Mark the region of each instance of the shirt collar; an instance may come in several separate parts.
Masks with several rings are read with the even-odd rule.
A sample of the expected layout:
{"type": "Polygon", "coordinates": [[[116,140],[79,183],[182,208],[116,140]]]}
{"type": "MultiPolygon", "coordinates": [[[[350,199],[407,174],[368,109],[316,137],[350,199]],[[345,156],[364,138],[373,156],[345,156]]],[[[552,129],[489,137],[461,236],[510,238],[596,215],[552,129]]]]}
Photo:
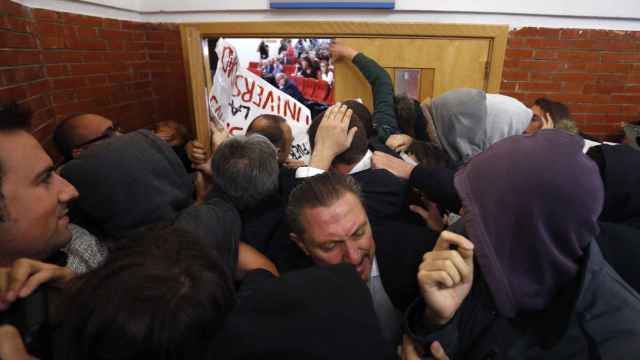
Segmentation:
{"type": "Polygon", "coordinates": [[[372,153],[369,149],[367,151],[360,161],[353,167],[349,173],[351,175],[371,168],[371,161],[372,153]]]}

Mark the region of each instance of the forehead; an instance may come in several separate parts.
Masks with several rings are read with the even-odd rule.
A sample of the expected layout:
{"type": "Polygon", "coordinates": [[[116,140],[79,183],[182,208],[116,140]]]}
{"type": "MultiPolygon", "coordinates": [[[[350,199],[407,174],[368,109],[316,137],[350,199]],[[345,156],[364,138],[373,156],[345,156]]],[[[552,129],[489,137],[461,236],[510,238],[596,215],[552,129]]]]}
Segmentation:
{"type": "Polygon", "coordinates": [[[28,177],[35,176],[38,172],[51,165],[52,161],[44,151],[41,146],[33,136],[24,131],[12,131],[14,132],[0,133],[0,162],[3,168],[3,181],[12,177],[28,177]]]}
{"type": "Polygon", "coordinates": [[[332,240],[342,239],[351,235],[362,223],[367,221],[366,213],[359,199],[353,193],[344,193],[340,199],[329,206],[325,207],[305,208],[302,213],[302,222],[305,229],[306,237],[313,241],[332,240]]]}

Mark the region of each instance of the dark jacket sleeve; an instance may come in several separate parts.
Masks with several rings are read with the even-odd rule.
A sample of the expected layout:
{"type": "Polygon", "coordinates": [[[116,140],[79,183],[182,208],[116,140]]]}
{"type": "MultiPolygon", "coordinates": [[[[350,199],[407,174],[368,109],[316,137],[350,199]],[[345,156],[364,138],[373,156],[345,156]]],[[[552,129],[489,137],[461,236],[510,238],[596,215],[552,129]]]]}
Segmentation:
{"type": "Polygon", "coordinates": [[[435,202],[443,208],[452,212],[458,213],[462,206],[461,201],[455,189],[454,182],[455,171],[445,167],[429,167],[422,165],[417,165],[412,172],[409,179],[409,184],[424,193],[430,201],[435,202]]]}
{"type": "Polygon", "coordinates": [[[421,297],[416,299],[412,305],[407,310],[405,316],[405,333],[410,337],[413,342],[417,352],[421,355],[421,358],[427,358],[431,355],[430,351],[430,347],[433,342],[437,341],[441,344],[448,356],[451,357],[458,352],[458,323],[459,316],[455,316],[446,324],[442,326],[430,326],[425,323],[424,319],[425,303],[421,297]]]}
{"type": "Polygon", "coordinates": [[[384,143],[390,135],[399,132],[394,107],[394,92],[392,82],[387,72],[378,64],[373,60],[359,52],[352,60],[353,63],[365,77],[368,81],[372,89],[373,97],[373,112],[372,117],[373,127],[377,130],[379,139],[384,143]]]}

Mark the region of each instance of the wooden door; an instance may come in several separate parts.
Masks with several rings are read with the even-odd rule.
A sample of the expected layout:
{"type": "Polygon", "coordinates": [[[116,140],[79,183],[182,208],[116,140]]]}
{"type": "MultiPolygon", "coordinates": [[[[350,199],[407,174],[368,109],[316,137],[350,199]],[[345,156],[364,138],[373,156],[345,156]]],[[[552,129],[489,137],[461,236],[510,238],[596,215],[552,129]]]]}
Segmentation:
{"type": "MultiPolygon", "coordinates": [[[[439,38],[339,38],[344,44],[364,53],[373,59],[386,69],[395,85],[400,77],[395,75],[411,72],[418,72],[417,97],[421,101],[428,97],[434,97],[452,89],[466,87],[487,90],[488,80],[488,62],[491,52],[491,39],[439,38]]],[[[360,97],[371,110],[372,94],[368,82],[350,62],[338,62],[335,69],[336,99],[342,100],[360,97]]]]}

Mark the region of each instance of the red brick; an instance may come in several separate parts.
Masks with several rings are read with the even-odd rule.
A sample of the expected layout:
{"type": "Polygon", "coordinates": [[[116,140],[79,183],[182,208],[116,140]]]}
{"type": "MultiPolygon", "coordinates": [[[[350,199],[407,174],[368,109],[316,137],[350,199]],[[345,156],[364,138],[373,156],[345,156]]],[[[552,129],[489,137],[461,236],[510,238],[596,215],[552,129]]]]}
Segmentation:
{"type": "Polygon", "coordinates": [[[55,22],[60,20],[60,13],[59,13],[55,11],[43,9],[31,9],[31,13],[34,20],[39,21],[50,21],[55,22]]]}
{"type": "Polygon", "coordinates": [[[513,71],[505,69],[502,76],[503,80],[510,81],[520,81],[525,80],[523,81],[529,80],[529,74],[528,72],[520,71],[513,71]]]}
{"type": "Polygon", "coordinates": [[[36,44],[34,39],[31,34],[25,34],[6,31],[0,31],[0,48],[36,48],[36,44]]]}
{"type": "Polygon", "coordinates": [[[147,30],[149,26],[148,25],[147,23],[136,22],[130,21],[122,21],[122,29],[127,30],[142,31],[147,30]]]}
{"type": "Polygon", "coordinates": [[[83,77],[69,77],[67,78],[60,78],[51,80],[51,85],[52,89],[56,90],[75,89],[82,87],[87,85],[86,79],[83,77]]]}
{"type": "MultiPolygon", "coordinates": [[[[48,127],[48,124],[52,123],[55,124],[55,115],[52,107],[48,106],[47,107],[38,111],[33,112],[32,119],[31,124],[32,122],[32,128],[48,127]]],[[[43,133],[43,137],[47,138],[47,135],[43,133]]]]}
{"type": "Polygon", "coordinates": [[[25,19],[14,17],[7,17],[6,22],[7,20],[8,29],[18,32],[30,32],[32,23],[31,21],[25,19]]]}
{"type": "Polygon", "coordinates": [[[43,78],[44,76],[41,66],[32,66],[28,67],[19,67],[9,68],[1,71],[6,85],[10,85],[38,80],[43,78]]]}
{"type": "Polygon", "coordinates": [[[527,46],[531,48],[552,49],[559,49],[566,48],[568,44],[568,41],[561,40],[547,39],[527,39],[526,42],[527,46]]]}
{"type": "Polygon", "coordinates": [[[90,100],[75,102],[67,104],[59,105],[54,106],[55,113],[62,116],[78,112],[96,112],[96,102],[92,99],[90,100]]]}
{"type": "Polygon", "coordinates": [[[83,60],[85,63],[100,62],[104,62],[105,57],[106,53],[102,51],[85,51],[87,52],[83,52],[83,60]]]}
{"type": "Polygon", "coordinates": [[[640,62],[640,55],[638,54],[620,54],[616,53],[612,54],[610,53],[606,53],[608,54],[602,54],[601,58],[603,63],[620,62],[640,62]]]}
{"type": "Polygon", "coordinates": [[[80,101],[85,100],[92,98],[102,97],[106,97],[110,96],[113,92],[113,88],[110,86],[94,86],[92,87],[85,88],[78,92],[78,98],[80,101]]]}
{"type": "Polygon", "coordinates": [[[511,30],[510,35],[521,37],[532,37],[551,38],[556,39],[560,36],[561,29],[542,28],[526,27],[518,30],[512,31],[511,30]]]}
{"type": "Polygon", "coordinates": [[[41,37],[40,40],[40,44],[43,49],[63,49],[66,47],[65,43],[65,39],[62,37],[41,37]]]}
{"type": "Polygon", "coordinates": [[[175,31],[159,31],[153,32],[155,31],[150,31],[146,33],[148,42],[149,41],[158,42],[175,42],[180,40],[180,36],[179,32],[175,31]]]}
{"type": "Polygon", "coordinates": [[[103,21],[102,27],[104,28],[111,29],[121,29],[122,27],[122,20],[104,18],[103,21]]]}
{"type": "Polygon", "coordinates": [[[166,62],[172,61],[176,61],[180,59],[180,55],[179,57],[178,54],[172,53],[150,53],[148,54],[149,60],[156,61],[168,61],[166,62]]]}
{"type": "Polygon", "coordinates": [[[558,58],[558,51],[552,50],[536,50],[533,56],[533,59],[540,60],[549,60],[558,58]]]}
{"type": "Polygon", "coordinates": [[[640,103],[640,95],[612,95],[611,100],[611,102],[618,104],[636,104],[640,103]]]}
{"type": "Polygon", "coordinates": [[[78,38],[85,39],[89,38],[93,38],[97,36],[98,32],[96,28],[80,26],[76,26],[78,27],[74,28],[78,38]]]}
{"type": "Polygon", "coordinates": [[[565,63],[560,67],[558,68],[558,72],[566,72],[570,73],[583,72],[587,72],[587,68],[588,64],[586,63],[565,63]]]}
{"type": "Polygon", "coordinates": [[[63,21],[67,24],[83,26],[92,27],[101,27],[103,22],[101,18],[90,16],[80,15],[68,13],[62,13],[63,21]]]}
{"type": "Polygon", "coordinates": [[[516,87],[516,83],[514,82],[507,82],[503,81],[501,84],[500,92],[502,93],[506,91],[515,91],[516,87]]]}
{"type": "Polygon", "coordinates": [[[46,51],[42,53],[45,64],[66,63],[77,63],[83,61],[83,57],[81,52],[73,51],[46,51]]]}
{"type": "Polygon", "coordinates": [[[610,100],[610,96],[606,95],[596,95],[574,94],[559,94],[554,96],[555,100],[568,103],[608,103],[610,100]]]}
{"type": "Polygon", "coordinates": [[[506,47],[512,49],[517,48],[528,48],[527,41],[526,39],[509,37],[508,42],[508,46],[506,47]]]}
{"type": "Polygon", "coordinates": [[[622,111],[622,105],[606,104],[576,104],[571,107],[572,113],[616,113],[622,111]]]}
{"type": "Polygon", "coordinates": [[[46,68],[46,72],[48,77],[59,77],[68,76],[69,74],[68,66],[66,65],[57,64],[55,65],[47,65],[46,68]]]}
{"type": "Polygon", "coordinates": [[[146,33],[139,31],[135,31],[133,32],[132,33],[132,41],[145,41],[146,39],[146,33]]]}
{"type": "MultiPolygon", "coordinates": [[[[48,98],[48,96],[37,95],[35,96],[30,97],[24,102],[24,106],[31,110],[32,112],[36,112],[47,108],[50,106],[48,98]]],[[[37,127],[37,124],[32,123],[32,127],[37,127]]]]}
{"type": "Polygon", "coordinates": [[[559,69],[563,64],[553,62],[541,61],[519,61],[518,67],[524,70],[532,71],[540,71],[551,72],[559,69]]]}
{"type": "Polygon", "coordinates": [[[629,79],[627,74],[595,74],[594,77],[596,81],[607,82],[625,82],[629,79]]]}
{"type": "Polygon", "coordinates": [[[106,50],[107,48],[105,41],[98,39],[68,39],[67,44],[69,48],[74,49],[97,50],[106,50]]]}
{"type": "Polygon", "coordinates": [[[552,82],[545,83],[537,82],[519,82],[517,86],[517,90],[523,92],[539,91],[550,92],[558,92],[561,88],[561,84],[552,82]]]}
{"type": "Polygon", "coordinates": [[[523,58],[531,58],[533,54],[533,50],[512,49],[508,49],[507,48],[505,57],[509,59],[516,58],[516,59],[523,58]]]}
{"type": "Polygon", "coordinates": [[[151,74],[148,72],[136,71],[134,74],[134,81],[142,81],[147,80],[151,78],[151,74]]]}
{"type": "Polygon", "coordinates": [[[612,51],[634,51],[639,49],[639,47],[636,43],[628,41],[605,41],[599,40],[601,41],[594,41],[592,48],[595,49],[605,50],[612,51]]]}
{"type": "Polygon", "coordinates": [[[113,30],[105,29],[100,29],[99,31],[99,35],[101,39],[108,40],[112,40],[127,41],[131,40],[132,36],[132,33],[128,31],[113,30]]]}
{"type": "Polygon", "coordinates": [[[48,92],[50,89],[50,84],[48,80],[47,79],[44,79],[25,85],[25,90],[28,97],[30,97],[48,92]]]}
{"type": "Polygon", "coordinates": [[[530,80],[533,81],[550,81],[553,79],[551,73],[533,72],[535,73],[530,73],[530,80]]]}
{"type": "Polygon", "coordinates": [[[146,42],[145,45],[145,49],[149,50],[150,51],[163,51],[165,50],[165,46],[164,43],[160,42],[146,42]]]}
{"type": "Polygon", "coordinates": [[[594,62],[600,60],[600,53],[591,51],[558,51],[558,60],[571,61],[575,61],[594,62]]]}
{"type": "Polygon", "coordinates": [[[71,65],[71,72],[73,76],[88,75],[106,73],[112,72],[112,65],[108,63],[88,63],[86,64],[75,64],[71,65]]]}
{"type": "MultiPolygon", "coordinates": [[[[50,139],[51,135],[52,134],[54,130],[56,125],[55,121],[51,120],[49,120],[32,131],[33,136],[40,142],[44,142],[45,140],[50,139]]],[[[34,125],[36,124],[31,124],[34,125]]]]}
{"type": "Polygon", "coordinates": [[[145,43],[143,42],[127,42],[126,45],[126,50],[129,51],[141,51],[145,50],[145,43]]]}
{"type": "Polygon", "coordinates": [[[125,50],[126,43],[125,41],[115,40],[111,40],[113,41],[108,41],[108,46],[109,50],[114,51],[121,51],[125,50]]]}
{"type": "Polygon", "coordinates": [[[40,53],[36,51],[11,50],[13,51],[0,51],[0,66],[13,66],[22,65],[41,64],[40,53]]]}
{"type": "Polygon", "coordinates": [[[588,35],[586,30],[576,29],[562,29],[560,33],[560,39],[575,39],[586,38],[589,36],[588,35]]]}
{"type": "Polygon", "coordinates": [[[587,64],[587,71],[594,73],[621,73],[630,72],[633,68],[633,64],[587,64]]]}
{"type": "Polygon", "coordinates": [[[60,37],[64,36],[64,31],[63,33],[64,26],[61,24],[46,22],[36,22],[33,27],[34,32],[38,34],[42,37],[60,37]]]}
{"type": "Polygon", "coordinates": [[[108,81],[106,80],[108,79],[107,75],[90,75],[92,76],[87,76],[87,78],[88,84],[93,85],[103,85],[107,84],[108,81]]]}
{"type": "Polygon", "coordinates": [[[28,8],[21,5],[12,1],[6,0],[2,0],[4,1],[0,1],[0,13],[3,13],[20,17],[28,17],[28,8]]]}
{"type": "Polygon", "coordinates": [[[623,92],[626,93],[640,93],[640,85],[626,85],[623,92]]]}
{"type": "Polygon", "coordinates": [[[625,88],[624,84],[618,83],[613,84],[589,84],[585,85],[584,90],[584,94],[603,94],[620,93],[624,92],[625,88]]]}
{"type": "Polygon", "coordinates": [[[561,91],[564,93],[582,93],[584,89],[585,84],[580,82],[576,83],[570,82],[564,82],[561,87],[561,91]]]}
{"type": "Polygon", "coordinates": [[[77,101],[75,90],[67,90],[69,91],[65,91],[57,92],[51,95],[51,98],[53,105],[67,104],[68,103],[77,101]]]}
{"type": "Polygon", "coordinates": [[[24,86],[20,86],[7,87],[0,89],[0,101],[7,102],[19,100],[26,98],[26,92],[24,86]]]}
{"type": "Polygon", "coordinates": [[[618,31],[604,30],[589,30],[588,32],[588,36],[590,39],[599,40],[608,40],[619,39],[624,40],[625,36],[626,38],[625,32],[618,31]]]}
{"type": "Polygon", "coordinates": [[[630,74],[627,78],[628,83],[635,84],[640,84],[640,74],[636,75],[630,74]]]}

